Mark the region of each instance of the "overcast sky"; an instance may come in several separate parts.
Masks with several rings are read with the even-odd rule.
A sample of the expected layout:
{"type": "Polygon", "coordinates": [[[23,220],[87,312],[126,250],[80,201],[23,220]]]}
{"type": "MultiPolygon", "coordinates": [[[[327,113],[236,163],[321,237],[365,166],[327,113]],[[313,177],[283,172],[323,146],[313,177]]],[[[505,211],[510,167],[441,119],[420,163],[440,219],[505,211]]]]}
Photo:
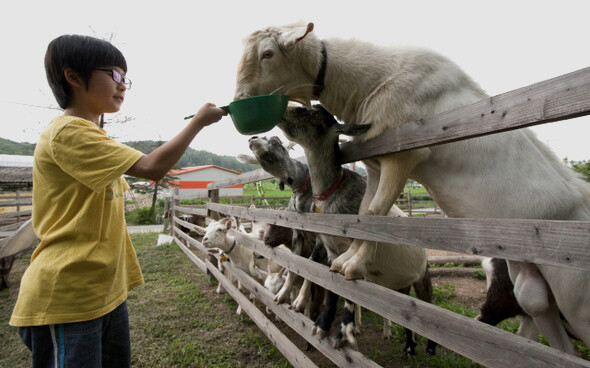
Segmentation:
{"type": "MultiPolygon", "coordinates": [[[[272,25],[282,25],[301,20],[315,23],[315,33],[321,38],[355,38],[381,45],[411,45],[431,48],[454,60],[490,95],[495,95],[590,66],[588,6],[586,1],[370,1],[314,1],[301,0],[290,2],[268,1],[175,1],[157,2],[158,6],[151,6],[149,1],[24,1],[3,2],[0,18],[0,36],[2,40],[0,107],[3,116],[0,137],[20,142],[36,142],[43,127],[60,112],[47,107],[58,107],[46,82],[43,60],[47,44],[61,34],[83,34],[108,39],[124,53],[128,63],[128,77],[134,82],[118,115],[134,118],[129,123],[106,126],[109,135],[120,141],[171,139],[187,122],[182,118],[193,113],[207,101],[224,106],[232,100],[235,84],[237,64],[242,51],[242,39],[251,32],[272,25]]],[[[547,143],[559,156],[577,160],[590,160],[590,116],[533,128],[543,142],[547,143]]],[[[221,155],[234,155],[248,152],[247,138],[234,130],[230,117],[224,117],[220,122],[203,130],[190,145],[195,149],[202,149],[221,155]]],[[[265,134],[282,136],[279,128],[265,134]]]]}

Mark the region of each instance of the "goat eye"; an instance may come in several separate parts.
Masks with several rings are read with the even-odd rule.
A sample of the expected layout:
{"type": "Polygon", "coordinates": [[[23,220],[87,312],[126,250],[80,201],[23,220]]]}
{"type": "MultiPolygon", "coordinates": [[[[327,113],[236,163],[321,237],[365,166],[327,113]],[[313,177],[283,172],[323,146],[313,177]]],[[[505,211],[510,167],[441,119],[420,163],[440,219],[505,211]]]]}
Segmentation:
{"type": "Polygon", "coordinates": [[[266,59],[270,58],[274,55],[273,51],[269,50],[265,50],[267,51],[264,51],[262,55],[262,59],[266,59]]]}

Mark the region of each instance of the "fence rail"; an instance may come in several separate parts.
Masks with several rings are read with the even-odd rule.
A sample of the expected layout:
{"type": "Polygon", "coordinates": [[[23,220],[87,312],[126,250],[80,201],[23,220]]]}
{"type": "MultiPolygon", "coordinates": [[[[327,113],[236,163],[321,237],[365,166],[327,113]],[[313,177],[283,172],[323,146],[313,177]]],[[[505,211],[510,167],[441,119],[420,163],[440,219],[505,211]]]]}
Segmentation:
{"type": "MultiPolygon", "coordinates": [[[[219,188],[268,179],[272,177],[261,169],[208,185],[210,200],[206,207],[211,217],[220,213],[310,231],[375,241],[397,243],[482,256],[489,256],[535,263],[590,270],[590,259],[587,250],[590,243],[590,221],[568,221],[493,219],[394,218],[379,216],[335,215],[300,213],[247,208],[218,204],[219,188]]],[[[231,230],[232,234],[244,245],[286,267],[290,270],[395,322],[435,341],[477,362],[490,367],[526,367],[537,366],[590,367],[590,362],[454,313],[363,280],[347,281],[339,274],[329,272],[327,267],[278,249],[270,249],[261,242],[231,230]]],[[[578,71],[496,96],[455,110],[432,116],[388,130],[378,137],[362,144],[351,142],[341,144],[345,162],[352,162],[380,155],[450,142],[590,114],[590,67],[578,71]]],[[[176,239],[182,239],[202,250],[200,243],[173,228],[176,239]]],[[[228,282],[220,272],[211,270],[212,265],[206,261],[199,266],[203,271],[209,270],[223,280],[224,286],[228,282]]],[[[247,284],[261,295],[261,300],[266,300],[259,284],[247,284]]],[[[285,311],[284,318],[296,318],[293,311],[285,311]]],[[[185,210],[185,206],[173,206],[173,212],[185,210]]],[[[302,336],[312,342],[318,338],[307,336],[303,331],[302,336]]],[[[249,280],[243,273],[235,272],[238,277],[249,280]]],[[[339,366],[339,361],[326,353],[339,366]]],[[[288,358],[294,366],[301,366],[288,358]]]]}

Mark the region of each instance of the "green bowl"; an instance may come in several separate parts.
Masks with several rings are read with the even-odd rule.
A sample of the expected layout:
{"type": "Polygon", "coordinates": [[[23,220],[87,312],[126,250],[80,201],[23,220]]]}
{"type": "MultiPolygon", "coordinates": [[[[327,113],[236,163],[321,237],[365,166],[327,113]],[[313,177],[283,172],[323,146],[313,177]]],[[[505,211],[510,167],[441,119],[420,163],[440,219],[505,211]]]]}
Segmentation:
{"type": "Polygon", "coordinates": [[[222,106],[221,108],[228,111],[238,132],[244,135],[251,135],[266,132],[274,128],[278,123],[282,117],[288,104],[289,99],[287,95],[262,95],[232,101],[228,106],[222,106]]]}

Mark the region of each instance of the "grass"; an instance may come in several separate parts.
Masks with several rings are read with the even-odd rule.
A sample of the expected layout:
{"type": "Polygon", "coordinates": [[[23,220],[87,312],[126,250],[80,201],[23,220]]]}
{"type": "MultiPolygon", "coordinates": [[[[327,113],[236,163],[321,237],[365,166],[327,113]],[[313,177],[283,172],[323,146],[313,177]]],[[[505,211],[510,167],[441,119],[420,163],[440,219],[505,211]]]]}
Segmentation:
{"type": "MultiPolygon", "coordinates": [[[[158,234],[131,234],[144,275],[145,285],[130,291],[128,299],[132,345],[132,367],[288,367],[289,364],[248,317],[234,314],[237,304],[231,300],[223,301],[225,297],[217,295],[209,281],[175,245],[155,246],[158,234]]],[[[9,283],[13,287],[0,294],[0,367],[22,367],[31,366],[30,353],[18,337],[17,329],[7,325],[17,296],[17,286],[28,262],[30,253],[17,260],[10,275],[9,283]]]]}
{"type": "MultiPolygon", "coordinates": [[[[132,367],[263,367],[290,367],[289,363],[250,319],[247,315],[237,316],[235,312],[237,305],[229,295],[219,295],[215,293],[215,282],[210,282],[175,245],[155,246],[158,233],[144,234],[131,234],[145,279],[146,284],[129,292],[128,300],[132,345],[132,367]]],[[[362,334],[359,338],[361,350],[368,358],[385,367],[424,367],[443,368],[447,367],[470,368],[482,366],[443,347],[438,347],[436,356],[425,355],[426,339],[419,337],[416,357],[404,357],[405,328],[394,324],[391,329],[393,341],[385,341],[381,338],[382,318],[373,312],[363,310],[362,334]]],[[[30,354],[18,337],[16,329],[7,325],[18,291],[17,286],[28,262],[30,253],[16,260],[9,279],[12,288],[0,294],[0,367],[31,367],[30,354]]],[[[479,312],[455,301],[455,288],[449,284],[433,285],[434,304],[473,319],[479,312]]],[[[513,333],[519,328],[519,318],[503,321],[499,327],[513,333]]],[[[301,338],[280,323],[281,328],[301,349],[304,345],[301,338]]],[[[313,356],[320,368],[335,366],[316,351],[313,356]]],[[[578,343],[585,359],[590,359],[590,354],[584,346],[578,343]]]]}

